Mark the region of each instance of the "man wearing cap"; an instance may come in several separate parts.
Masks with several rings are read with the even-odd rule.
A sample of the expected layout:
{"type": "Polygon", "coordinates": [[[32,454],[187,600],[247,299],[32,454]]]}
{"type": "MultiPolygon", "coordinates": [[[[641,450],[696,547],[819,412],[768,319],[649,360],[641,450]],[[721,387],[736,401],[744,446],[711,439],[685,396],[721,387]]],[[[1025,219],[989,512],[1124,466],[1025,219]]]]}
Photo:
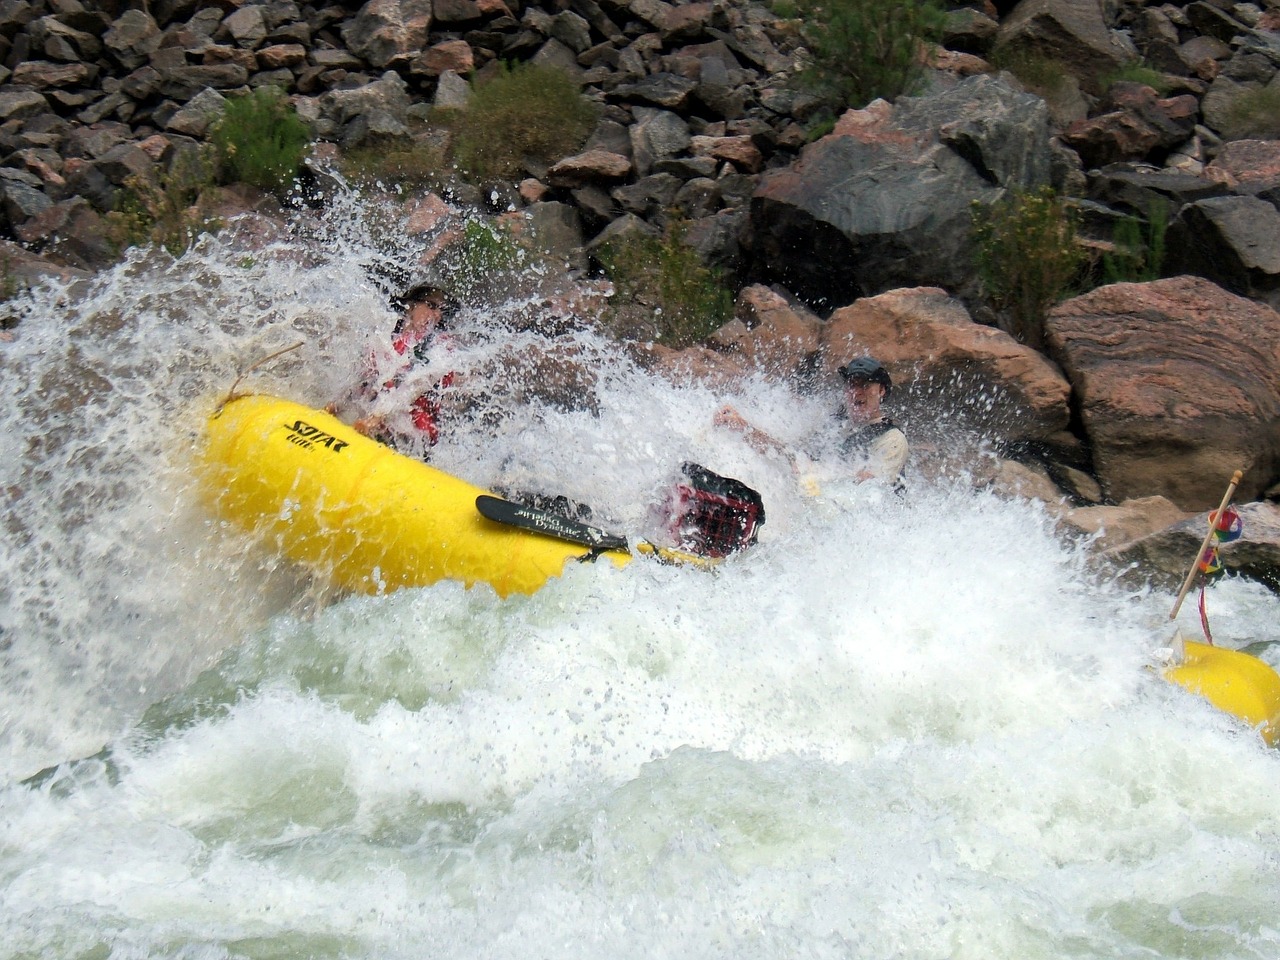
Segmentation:
{"type": "MultiPolygon", "coordinates": [[[[909,451],[906,435],[881,409],[881,403],[888,395],[893,384],[887,370],[871,356],[852,359],[838,369],[844,388],[843,402],[837,417],[840,430],[835,442],[840,454],[849,461],[858,480],[878,479],[898,485],[909,451]]],[[[798,469],[794,455],[775,439],[752,425],[732,406],[724,406],[715,416],[715,423],[741,431],[750,444],[763,452],[773,450],[783,455],[798,469]]]]}
{"type": "Polygon", "coordinates": [[[850,427],[841,443],[841,452],[847,459],[860,461],[855,476],[860,480],[877,478],[896,483],[900,478],[908,455],[908,444],[904,432],[881,411],[881,404],[891,391],[892,383],[887,371],[875,358],[864,357],[851,360],[837,370],[844,383],[844,400],[842,412],[850,427]]]}

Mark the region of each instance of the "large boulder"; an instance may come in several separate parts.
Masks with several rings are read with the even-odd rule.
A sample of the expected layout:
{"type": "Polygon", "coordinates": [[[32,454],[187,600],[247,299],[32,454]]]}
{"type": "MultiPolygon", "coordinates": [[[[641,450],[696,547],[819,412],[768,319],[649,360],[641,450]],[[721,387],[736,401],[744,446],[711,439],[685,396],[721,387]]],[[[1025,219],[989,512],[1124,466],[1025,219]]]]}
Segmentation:
{"type": "Polygon", "coordinates": [[[735,304],[735,317],[711,338],[710,345],[715,349],[740,359],[747,368],[758,372],[768,378],[786,380],[803,373],[807,360],[819,351],[821,321],[802,307],[791,303],[781,294],[762,285],[751,285],[740,291],[735,304]]]}
{"type": "Polygon", "coordinates": [[[160,46],[162,35],[154,19],[142,9],[131,9],[124,12],[109,28],[102,40],[107,57],[126,70],[132,70],[144,65],[160,46]]]}
{"type": "Polygon", "coordinates": [[[1087,93],[1100,94],[1102,79],[1121,67],[1138,59],[1137,50],[1124,34],[1109,27],[1103,5],[1099,0],[1022,0],[1000,24],[995,45],[1007,56],[1021,55],[1053,60],[1065,64],[1068,73],[1085,81],[1087,93]]]}
{"type": "Polygon", "coordinates": [[[1185,276],[1140,284],[1113,284],[1067,301],[1051,311],[1046,321],[1047,344],[1073,386],[1076,413],[1093,451],[1094,467],[1107,495],[1114,500],[1159,494],[1190,511],[1215,506],[1233,470],[1245,470],[1240,496],[1250,500],[1273,484],[1280,470],[1280,316],[1268,306],[1234,295],[1202,278],[1185,276]]]}
{"type": "Polygon", "coordinates": [[[408,130],[403,122],[411,102],[406,82],[395,71],[386,71],[379,80],[353,89],[335,89],[323,95],[318,102],[322,115],[342,129],[343,142],[351,147],[367,138],[407,136],[408,130]]]}
{"type": "Polygon", "coordinates": [[[919,98],[901,98],[894,107],[882,101],[844,115],[833,133],[808,146],[795,164],[765,173],[751,201],[752,228],[748,239],[759,273],[815,303],[841,303],[901,286],[924,285],[960,288],[973,277],[969,237],[973,201],[992,202],[1007,187],[1035,187],[1048,182],[1051,162],[1049,116],[1042,99],[1016,90],[1005,79],[984,75],[966,79],[947,89],[919,98]]]}
{"type": "Polygon", "coordinates": [[[355,17],[344,21],[341,28],[342,39],[350,51],[380,70],[389,66],[406,65],[421,53],[426,44],[432,20],[433,6],[432,0],[368,0],[355,17]]]}
{"type": "Polygon", "coordinates": [[[899,289],[860,300],[833,313],[822,332],[824,365],[830,372],[854,356],[871,354],[885,364],[895,378],[894,403],[898,408],[919,408],[920,418],[939,428],[949,424],[1014,440],[1047,440],[1068,427],[1070,385],[1057,368],[1039,353],[999,329],[974,322],[963,305],[940,288],[899,289]]]}
{"type": "Polygon", "coordinates": [[[1162,99],[1152,88],[1136,83],[1118,83],[1109,91],[1104,112],[1071,124],[1063,134],[1064,141],[1078,153],[1087,166],[1094,167],[1122,161],[1149,159],[1159,163],[1175,147],[1192,137],[1199,112],[1199,103],[1195,97],[1187,94],[1162,99]]]}
{"type": "MultiPolygon", "coordinates": [[[[1136,543],[1188,518],[1188,514],[1164,497],[1152,496],[1128,500],[1118,504],[1095,505],[1075,508],[1065,512],[1060,519],[1059,528],[1078,537],[1089,536],[1095,549],[1119,554],[1136,543]]],[[[1193,546],[1190,551],[1186,551],[1180,562],[1187,563],[1195,551],[1193,546]]]]}
{"type": "Polygon", "coordinates": [[[1190,273],[1207,278],[1236,293],[1280,306],[1280,209],[1255,196],[1223,196],[1200,200],[1183,207],[1168,228],[1165,268],[1168,272],[1190,273]]]}
{"type": "Polygon", "coordinates": [[[1220,183],[1238,193],[1249,193],[1273,191],[1280,186],[1280,140],[1238,140],[1223,144],[1215,157],[1204,169],[1205,178],[1220,183]]]}
{"type": "Polygon", "coordinates": [[[1190,203],[1206,198],[1226,195],[1230,189],[1223,177],[1201,176],[1134,163],[1116,163],[1088,172],[1088,198],[1129,214],[1147,217],[1154,209],[1161,208],[1167,211],[1175,211],[1190,203]]]}

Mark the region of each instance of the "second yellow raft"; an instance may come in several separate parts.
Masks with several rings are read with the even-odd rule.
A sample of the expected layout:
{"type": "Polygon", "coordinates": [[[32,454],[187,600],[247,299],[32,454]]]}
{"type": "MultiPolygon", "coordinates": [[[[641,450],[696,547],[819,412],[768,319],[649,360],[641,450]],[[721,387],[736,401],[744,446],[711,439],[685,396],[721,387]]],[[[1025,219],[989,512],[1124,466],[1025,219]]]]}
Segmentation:
{"type": "Polygon", "coordinates": [[[1260,733],[1266,743],[1273,746],[1280,742],[1280,675],[1259,658],[1241,652],[1191,641],[1183,641],[1182,661],[1164,670],[1164,677],[1193,693],[1201,695],[1217,708],[1240,719],[1260,733]]]}

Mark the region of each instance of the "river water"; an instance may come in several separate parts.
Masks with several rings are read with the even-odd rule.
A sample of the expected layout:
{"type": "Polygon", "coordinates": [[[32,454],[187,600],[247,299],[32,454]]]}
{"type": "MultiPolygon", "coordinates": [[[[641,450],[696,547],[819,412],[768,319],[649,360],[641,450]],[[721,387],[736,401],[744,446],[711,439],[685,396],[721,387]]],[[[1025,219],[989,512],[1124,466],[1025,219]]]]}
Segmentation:
{"type": "MultiPolygon", "coordinates": [[[[304,345],[250,372],[241,385],[320,405],[340,393],[393,322],[379,276],[412,263],[413,248],[380,235],[373,202],[349,198],[325,219],[252,244],[232,231],[178,260],[143,252],[88,285],[42,287],[19,302],[23,321],[0,347],[0,467],[6,504],[0,603],[0,957],[9,958],[920,958],[1268,958],[1280,957],[1280,764],[1256,734],[1160,678],[1151,666],[1170,635],[1171,594],[1118,582],[1060,536],[1042,506],[993,497],[959,470],[916,481],[906,497],[828,484],[815,493],[710,421],[726,398],[788,440],[821,414],[817,401],[759,381],[727,394],[648,377],[590,332],[560,333],[558,342],[600,374],[590,411],[522,401],[492,373],[480,416],[449,433],[436,462],[476,483],[538,484],[591,504],[611,529],[644,533],[647,508],[681,460],[692,459],[760,488],[770,511],[759,545],[713,572],[643,563],[575,566],[534,596],[508,599],[449,583],[377,597],[338,597],[208,515],[195,497],[189,471],[202,420],[250,364],[298,341],[304,345]]],[[[1216,640],[1251,644],[1276,666],[1277,599],[1247,582],[1224,581],[1208,594],[1216,640]]],[[[449,364],[482,372],[501,349],[538,344],[503,323],[538,306],[519,302],[464,316],[449,364]]],[[[1191,603],[1180,617],[1188,636],[1200,634],[1191,603]]]]}

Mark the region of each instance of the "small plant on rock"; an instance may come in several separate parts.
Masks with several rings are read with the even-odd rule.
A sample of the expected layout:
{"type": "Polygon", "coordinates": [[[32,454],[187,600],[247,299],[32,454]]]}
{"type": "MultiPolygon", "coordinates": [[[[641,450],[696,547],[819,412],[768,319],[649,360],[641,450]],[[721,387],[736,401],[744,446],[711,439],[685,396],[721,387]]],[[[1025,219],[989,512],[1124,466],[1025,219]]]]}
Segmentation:
{"type": "Polygon", "coordinates": [[[1163,201],[1153,201],[1149,206],[1145,224],[1136,216],[1126,217],[1117,224],[1113,233],[1111,250],[1103,254],[1101,261],[1103,283],[1152,281],[1160,277],[1165,248],[1165,236],[1169,219],[1169,205],[1163,201]]]}
{"type": "Polygon", "coordinates": [[[462,239],[451,255],[451,277],[460,294],[469,297],[500,296],[512,287],[529,258],[528,251],[500,224],[496,226],[481,220],[469,220],[464,224],[462,239]]]}
{"type": "Polygon", "coordinates": [[[582,96],[578,84],[565,72],[553,67],[530,63],[515,66],[503,65],[497,75],[477,85],[467,106],[452,113],[445,121],[456,131],[455,158],[460,172],[474,182],[497,179],[510,180],[520,176],[527,158],[547,164],[577,150],[589,135],[597,118],[597,107],[582,96]]]}
{"type": "Polygon", "coordinates": [[[1073,84],[1070,74],[1060,61],[1025,49],[1002,47],[997,47],[990,56],[993,66],[1010,73],[1028,90],[1050,100],[1069,92],[1073,84]]]}
{"type": "Polygon", "coordinates": [[[25,286],[14,271],[11,259],[6,256],[0,269],[0,301],[8,301],[13,299],[24,290],[25,286]]]}
{"type": "Polygon", "coordinates": [[[945,12],[938,0],[795,0],[802,21],[801,34],[812,60],[802,77],[809,85],[833,98],[839,106],[861,107],[878,98],[892,100],[913,90],[924,75],[925,47],[940,40],[945,23],[945,12]]]}
{"type": "Polygon", "coordinates": [[[1264,87],[1246,89],[1235,96],[1224,112],[1221,132],[1227,140],[1254,139],[1280,139],[1280,87],[1274,84],[1264,87]]]}
{"type": "Polygon", "coordinates": [[[371,181],[387,187],[395,187],[408,191],[422,190],[439,191],[448,183],[447,151],[443,143],[427,135],[406,143],[365,145],[344,152],[340,161],[342,172],[352,180],[371,181]]]}
{"type": "Polygon", "coordinates": [[[1003,320],[1001,325],[1019,341],[1039,350],[1044,346],[1043,323],[1049,309],[1060,300],[1080,276],[1086,258],[1077,240],[1076,218],[1064,200],[1048,187],[1031,192],[1015,191],[990,206],[974,201],[972,228],[976,265],[985,295],[1003,320]]]}
{"type": "Polygon", "coordinates": [[[219,161],[224,182],[242,182],[282,196],[289,191],[300,168],[310,139],[309,129],[280,89],[263,86],[243,96],[229,100],[222,115],[211,127],[210,138],[219,161]]]}
{"type": "Polygon", "coordinates": [[[29,287],[15,272],[10,258],[5,257],[0,268],[0,340],[4,339],[3,333],[18,326],[21,318],[19,313],[11,309],[10,302],[21,294],[26,292],[29,287]]]}
{"type": "Polygon", "coordinates": [[[685,242],[686,224],[674,222],[661,237],[629,238],[625,241],[605,245],[597,256],[623,300],[652,309],[655,315],[658,342],[671,347],[680,348],[699,342],[717,330],[732,317],[733,296],[720,271],[705,265],[696,251],[685,242]]]}
{"type": "Polygon", "coordinates": [[[1171,88],[1169,78],[1162,72],[1146,65],[1137,63],[1124,66],[1109,74],[1104,78],[1103,85],[1104,90],[1116,83],[1124,82],[1137,83],[1150,87],[1163,97],[1171,88]]]}
{"type": "Polygon", "coordinates": [[[107,236],[118,251],[130,246],[152,243],[162,247],[175,257],[187,250],[200,234],[216,232],[222,224],[211,212],[215,193],[214,174],[215,164],[206,150],[181,151],[156,177],[130,176],[117,196],[114,210],[106,215],[107,236]]]}

